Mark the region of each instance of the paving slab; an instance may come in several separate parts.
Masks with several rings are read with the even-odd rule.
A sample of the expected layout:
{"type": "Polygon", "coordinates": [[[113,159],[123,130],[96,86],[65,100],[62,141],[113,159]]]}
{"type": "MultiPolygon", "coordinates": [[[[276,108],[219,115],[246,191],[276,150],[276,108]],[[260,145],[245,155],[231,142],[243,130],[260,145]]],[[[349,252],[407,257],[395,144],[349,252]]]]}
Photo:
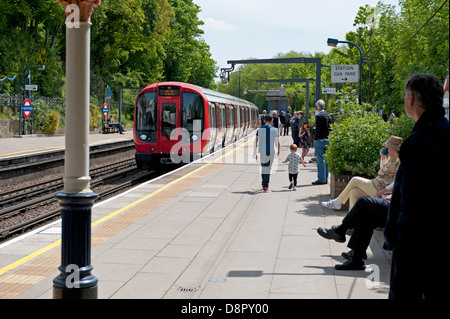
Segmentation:
{"type": "MultiPolygon", "coordinates": [[[[349,250],[346,245],[323,239],[315,232],[318,227],[339,224],[346,213],[326,210],[319,203],[330,198],[329,185],[311,185],[317,178],[315,162],[300,169],[297,191],[288,190],[287,164],[281,163],[287,156],[292,138],[283,136],[281,156],[273,170],[268,193],[261,192],[260,164],[247,156],[252,153],[253,142],[252,138],[240,142],[237,147],[225,149],[221,155],[209,158],[197,165],[198,171],[192,174],[177,172],[180,181],[155,195],[156,186],[166,185],[159,180],[139,187],[107,204],[94,207],[92,215],[111,213],[122,207],[123,211],[93,229],[93,238],[97,238],[92,250],[93,273],[99,280],[99,298],[214,299],[361,299],[387,299],[391,256],[382,249],[382,233],[376,231],[369,247],[367,265],[373,265],[374,272],[356,271],[336,271],[333,266],[344,261],[340,254],[349,250]],[[144,197],[149,199],[135,204],[136,199],[144,197]],[[106,233],[109,226],[115,233],[106,233]]],[[[45,278],[15,298],[51,298],[51,280],[45,278]]],[[[305,159],[310,160],[315,153],[312,149],[305,159]]]]}

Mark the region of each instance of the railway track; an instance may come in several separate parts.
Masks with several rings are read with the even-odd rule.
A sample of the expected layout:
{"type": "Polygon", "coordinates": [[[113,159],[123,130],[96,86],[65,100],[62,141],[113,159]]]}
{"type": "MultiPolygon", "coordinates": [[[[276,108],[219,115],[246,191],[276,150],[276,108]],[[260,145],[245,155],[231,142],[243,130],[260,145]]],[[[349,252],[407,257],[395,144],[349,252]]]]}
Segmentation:
{"type": "MultiPolygon", "coordinates": [[[[38,179],[44,176],[64,173],[64,163],[65,149],[58,149],[49,151],[41,152],[30,154],[24,154],[15,156],[0,158],[0,189],[9,185],[14,185],[38,179]]],[[[116,161],[118,162],[125,159],[134,157],[135,152],[133,139],[118,141],[111,143],[106,143],[95,145],[91,145],[89,149],[90,161],[90,165],[102,165],[107,162],[116,161]]]]}
{"type": "MultiPolygon", "coordinates": [[[[60,217],[62,210],[54,195],[63,190],[63,182],[61,177],[57,178],[16,189],[4,192],[0,196],[0,242],[22,233],[60,217]]],[[[91,178],[91,189],[99,195],[98,202],[121,192],[158,175],[159,174],[151,170],[150,172],[137,169],[133,158],[110,164],[91,170],[90,174],[91,178]]]]}

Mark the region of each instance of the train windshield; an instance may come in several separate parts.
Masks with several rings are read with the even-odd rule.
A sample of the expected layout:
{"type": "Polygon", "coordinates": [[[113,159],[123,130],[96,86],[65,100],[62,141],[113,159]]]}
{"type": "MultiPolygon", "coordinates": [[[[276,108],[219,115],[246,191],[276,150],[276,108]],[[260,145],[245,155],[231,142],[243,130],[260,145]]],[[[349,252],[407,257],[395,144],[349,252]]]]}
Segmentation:
{"type": "Polygon", "coordinates": [[[195,93],[187,92],[182,92],[182,126],[189,131],[191,137],[196,134],[197,138],[200,138],[203,130],[204,104],[203,100],[201,96],[195,93]]]}
{"type": "Polygon", "coordinates": [[[156,132],[157,118],[157,112],[156,114],[157,106],[157,96],[156,92],[145,92],[139,96],[137,101],[136,120],[136,130],[143,132],[156,132]]]}

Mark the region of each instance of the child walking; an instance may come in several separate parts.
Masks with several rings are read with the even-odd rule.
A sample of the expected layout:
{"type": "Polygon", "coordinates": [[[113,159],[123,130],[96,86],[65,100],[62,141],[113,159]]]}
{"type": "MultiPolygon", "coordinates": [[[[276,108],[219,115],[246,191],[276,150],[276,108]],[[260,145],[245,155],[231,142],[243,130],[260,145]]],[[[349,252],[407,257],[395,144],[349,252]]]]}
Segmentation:
{"type": "Polygon", "coordinates": [[[292,144],[290,147],[291,152],[283,163],[287,163],[289,162],[288,166],[289,180],[290,182],[289,189],[296,191],[298,173],[299,171],[299,166],[300,162],[302,163],[305,168],[306,166],[300,155],[297,152],[297,148],[298,148],[296,144],[292,144]]]}

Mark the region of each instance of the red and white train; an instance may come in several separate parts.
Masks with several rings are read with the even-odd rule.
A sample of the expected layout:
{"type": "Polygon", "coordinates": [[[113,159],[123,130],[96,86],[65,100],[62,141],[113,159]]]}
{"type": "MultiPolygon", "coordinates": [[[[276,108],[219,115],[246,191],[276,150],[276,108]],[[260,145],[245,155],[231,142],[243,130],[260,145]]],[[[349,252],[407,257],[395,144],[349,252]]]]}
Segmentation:
{"type": "Polygon", "coordinates": [[[186,83],[176,82],[162,82],[147,86],[139,94],[136,100],[134,120],[134,140],[136,152],[135,156],[138,168],[149,169],[161,163],[173,163],[188,162],[207,155],[240,139],[255,130],[258,124],[259,114],[258,108],[253,104],[242,99],[186,83]]]}

